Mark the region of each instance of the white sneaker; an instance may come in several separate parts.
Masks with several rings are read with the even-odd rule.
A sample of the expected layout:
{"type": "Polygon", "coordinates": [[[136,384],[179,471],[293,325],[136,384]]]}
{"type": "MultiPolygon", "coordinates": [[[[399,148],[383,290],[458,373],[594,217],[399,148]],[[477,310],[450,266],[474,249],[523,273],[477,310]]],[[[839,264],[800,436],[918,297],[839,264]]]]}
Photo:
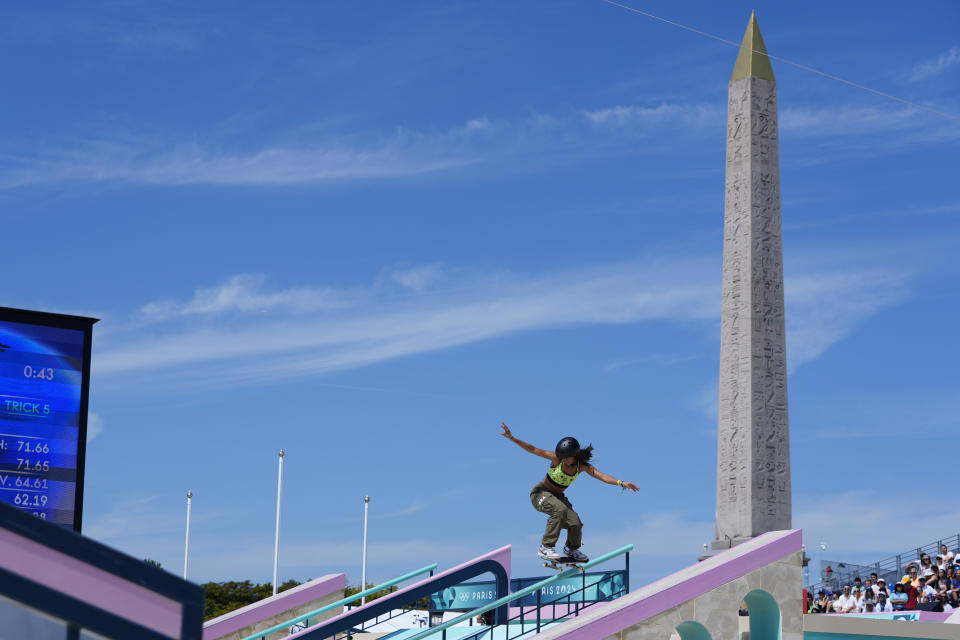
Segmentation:
{"type": "Polygon", "coordinates": [[[590,559],[578,549],[571,549],[565,546],[563,550],[565,556],[571,559],[576,562],[581,563],[585,563],[590,559]]]}
{"type": "Polygon", "coordinates": [[[545,559],[550,560],[555,560],[559,559],[563,557],[563,555],[557,552],[554,547],[548,547],[540,545],[538,552],[538,556],[545,559]]]}

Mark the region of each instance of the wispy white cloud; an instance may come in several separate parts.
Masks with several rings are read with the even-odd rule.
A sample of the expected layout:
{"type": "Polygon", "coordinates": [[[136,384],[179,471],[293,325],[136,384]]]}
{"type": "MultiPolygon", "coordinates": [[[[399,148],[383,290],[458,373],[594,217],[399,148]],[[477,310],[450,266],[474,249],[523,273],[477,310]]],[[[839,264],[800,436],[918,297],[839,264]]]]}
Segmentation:
{"type": "Polygon", "coordinates": [[[99,45],[110,44],[126,49],[152,52],[159,51],[184,52],[198,49],[216,33],[216,25],[196,23],[196,15],[191,15],[189,20],[153,13],[142,19],[131,13],[123,11],[112,12],[108,15],[96,15],[81,9],[75,12],[66,6],[62,12],[22,12],[18,14],[7,14],[0,28],[0,35],[6,43],[99,45]]]}
{"type": "MultiPolygon", "coordinates": [[[[213,127],[205,140],[192,139],[170,144],[177,137],[167,132],[133,135],[105,135],[99,138],[63,139],[51,143],[32,140],[19,146],[6,144],[7,152],[0,156],[0,190],[51,183],[119,183],[176,186],[199,184],[230,186],[275,186],[308,185],[360,180],[389,180],[425,176],[469,167],[475,175],[517,165],[528,171],[561,163],[578,162],[600,155],[663,153],[676,150],[678,138],[697,140],[723,126],[725,115],[718,104],[662,102],[658,104],[624,104],[554,113],[536,112],[519,118],[498,120],[482,115],[445,128],[414,129],[401,127],[388,131],[330,131],[328,118],[318,129],[305,124],[267,134],[268,138],[237,149],[217,137],[230,129],[213,127]]],[[[780,124],[784,136],[829,139],[897,132],[898,140],[879,139],[886,147],[902,148],[906,141],[942,144],[959,136],[953,129],[945,130],[917,109],[837,105],[826,107],[789,107],[781,111],[780,124]]]]}
{"type": "MultiPolygon", "coordinates": [[[[168,571],[179,572],[184,552],[183,524],[184,512],[170,504],[169,496],[140,495],[117,501],[104,511],[86,516],[83,534],[137,557],[158,560],[168,571]]],[[[257,579],[270,573],[273,556],[273,529],[261,536],[245,534],[235,535],[231,512],[208,505],[198,511],[195,504],[192,519],[190,566],[190,579],[257,579]]],[[[302,579],[358,568],[361,551],[360,537],[351,535],[360,521],[353,518],[324,517],[326,535],[298,533],[298,519],[285,515],[281,552],[281,569],[286,577],[302,579]]],[[[450,566],[479,555],[475,540],[453,542],[415,538],[394,538],[386,533],[390,528],[384,523],[370,539],[368,558],[371,565],[396,576],[395,566],[399,572],[409,571],[413,564],[419,566],[438,561],[450,566]]],[[[371,520],[391,520],[421,513],[439,498],[431,495],[429,500],[417,500],[383,514],[371,509],[371,520]]]]}
{"type": "Polygon", "coordinates": [[[90,442],[103,433],[103,420],[99,413],[88,411],[87,424],[87,442],[90,442]]]}
{"type": "Polygon", "coordinates": [[[809,552],[815,542],[826,541],[828,548],[826,556],[845,558],[847,554],[871,554],[874,561],[923,545],[942,536],[955,535],[960,517],[960,507],[935,492],[927,494],[907,489],[899,490],[888,483],[881,482],[878,487],[865,489],[849,488],[841,477],[842,471],[838,476],[823,480],[818,491],[812,491],[807,500],[794,504],[793,525],[804,529],[804,535],[809,552]],[[901,526],[906,516],[910,526],[901,526]]]}
{"type": "Polygon", "coordinates": [[[591,547],[598,549],[614,549],[629,544],[634,544],[635,549],[631,554],[639,556],[687,556],[691,565],[702,548],[702,544],[713,539],[714,520],[692,519],[685,513],[668,511],[642,513],[617,532],[591,532],[591,547]]]}
{"type": "Polygon", "coordinates": [[[891,394],[879,396],[872,394],[852,395],[848,392],[844,394],[845,402],[825,415],[818,416],[812,425],[792,437],[796,440],[822,443],[830,441],[842,446],[843,441],[851,442],[869,438],[893,441],[899,439],[907,432],[915,439],[934,438],[940,434],[955,432],[960,425],[960,397],[950,388],[939,388],[924,380],[918,388],[904,389],[902,394],[891,394]]]}
{"type": "Polygon", "coordinates": [[[172,531],[173,519],[158,512],[157,503],[160,497],[155,495],[150,495],[122,501],[114,506],[111,510],[93,517],[88,517],[84,527],[84,534],[95,539],[113,542],[127,538],[172,531]]]}
{"type": "Polygon", "coordinates": [[[214,287],[198,288],[192,298],[186,301],[164,300],[147,303],[140,309],[139,319],[144,322],[160,322],[183,317],[221,314],[233,312],[260,312],[281,309],[287,311],[304,312],[348,307],[354,304],[349,293],[325,288],[299,287],[270,292],[262,291],[267,278],[262,275],[241,274],[230,277],[225,283],[214,287]]]}
{"type": "Polygon", "coordinates": [[[248,151],[227,151],[191,143],[171,148],[158,140],[129,142],[125,140],[81,140],[68,147],[54,147],[37,154],[8,154],[0,165],[0,188],[11,188],[55,182],[117,182],[177,186],[194,184],[272,186],[319,183],[361,179],[390,179],[420,175],[463,166],[476,161],[458,149],[447,149],[433,137],[412,135],[402,131],[390,137],[368,144],[309,144],[265,147],[248,151]]]}
{"type": "Polygon", "coordinates": [[[418,500],[411,503],[401,509],[383,514],[376,514],[371,518],[376,519],[382,519],[402,517],[414,514],[422,511],[426,507],[426,503],[418,500]]]}
{"type": "MultiPolygon", "coordinates": [[[[107,335],[93,362],[94,374],[117,385],[141,375],[175,377],[185,384],[207,379],[207,384],[229,385],[312,375],[373,364],[526,331],[667,319],[680,322],[715,321],[719,314],[718,284],[713,263],[686,258],[609,265],[536,276],[512,274],[462,278],[450,288],[431,289],[429,277],[411,276],[399,295],[378,285],[346,291],[314,286],[267,291],[260,279],[237,276],[217,287],[202,287],[190,299],[145,305],[155,323],[146,333],[139,323],[107,335]],[[263,305],[277,313],[250,314],[263,305]],[[249,296],[256,304],[239,303],[249,296]],[[353,304],[330,304],[345,299],[353,304]]],[[[863,320],[908,296],[908,275],[885,270],[839,269],[835,272],[817,271],[790,277],[786,284],[788,311],[788,362],[793,369],[822,355],[829,347],[849,335],[863,320]]]]}
{"type": "MultiPolygon", "coordinates": [[[[714,421],[718,420],[719,410],[719,376],[713,378],[711,382],[703,386],[692,395],[690,399],[690,405],[706,417],[714,421]]],[[[711,438],[715,436],[715,431],[711,430],[710,434],[711,438]]]]}
{"type": "Polygon", "coordinates": [[[326,131],[307,139],[279,134],[275,140],[247,150],[231,150],[211,141],[203,144],[193,140],[171,147],[168,135],[111,137],[65,141],[44,146],[32,141],[20,154],[10,150],[0,157],[0,188],[13,188],[55,182],[113,182],[176,186],[192,184],[278,186],[357,180],[409,178],[470,166],[492,167],[504,160],[540,156],[544,162],[557,162],[557,157],[576,158],[627,146],[625,140],[667,138],[664,131],[671,131],[671,139],[697,131],[714,120],[719,127],[721,114],[715,106],[664,104],[655,107],[621,106],[606,109],[550,114],[537,113],[514,120],[493,120],[485,116],[468,119],[465,123],[444,129],[415,130],[401,127],[389,132],[336,134],[326,131]]]}
{"type": "Polygon", "coordinates": [[[833,105],[822,107],[788,107],[781,110],[779,121],[780,130],[787,136],[804,137],[844,136],[895,131],[924,126],[928,125],[928,119],[923,112],[911,108],[875,107],[864,107],[845,105],[833,105]]]}
{"type": "Polygon", "coordinates": [[[882,309],[902,302],[910,293],[910,274],[892,269],[862,269],[849,271],[805,274],[788,278],[785,284],[788,326],[788,367],[792,370],[819,357],[832,345],[846,337],[862,322],[882,309]]]}
{"type": "Polygon", "coordinates": [[[953,46],[948,50],[943,52],[935,59],[922,62],[916,65],[909,74],[908,79],[912,81],[922,81],[937,76],[960,63],[960,46],[953,46]]]}
{"type": "MultiPolygon", "coordinates": [[[[865,220],[876,220],[880,218],[915,217],[960,214],[960,202],[947,202],[938,205],[918,206],[909,203],[904,205],[889,208],[855,211],[833,215],[815,220],[796,220],[784,225],[784,232],[789,232],[795,230],[823,227],[835,227],[840,224],[845,224],[865,220]]],[[[796,210],[805,207],[814,206],[822,203],[811,203],[798,202],[786,204],[784,208],[796,210]]]]}
{"type": "Polygon", "coordinates": [[[650,363],[665,366],[671,366],[699,359],[703,355],[655,354],[651,354],[639,357],[618,359],[607,363],[603,365],[602,370],[606,373],[613,373],[622,369],[643,363],[650,363]]]}
{"type": "MultiPolygon", "coordinates": [[[[862,323],[882,310],[906,300],[911,294],[912,274],[903,270],[862,268],[849,270],[837,268],[831,271],[819,269],[789,277],[785,281],[787,332],[787,367],[791,373],[803,365],[818,359],[831,347],[851,335],[862,323]]],[[[714,379],[690,395],[689,405],[708,418],[716,420],[718,413],[718,378],[714,379]]]]}
{"type": "Polygon", "coordinates": [[[888,155],[917,150],[921,147],[936,147],[951,144],[960,139],[960,129],[948,121],[922,110],[909,107],[895,107],[833,105],[821,107],[787,107],[781,111],[779,122],[782,140],[793,148],[789,162],[801,165],[817,165],[853,161],[882,154],[888,155]]]}
{"type": "MultiPolygon", "coordinates": [[[[112,29],[101,27],[105,35],[116,44],[124,47],[138,49],[148,49],[171,50],[182,52],[196,50],[202,45],[204,38],[196,31],[189,28],[185,25],[167,24],[159,24],[152,20],[148,23],[129,25],[112,29]]],[[[207,38],[210,32],[205,32],[207,38]]]]}
{"type": "Polygon", "coordinates": [[[721,124],[725,115],[717,105],[705,104],[684,105],[678,104],[662,103],[654,107],[639,105],[619,105],[580,112],[592,125],[619,127],[661,123],[678,123],[688,126],[703,127],[721,124]]]}
{"type": "Polygon", "coordinates": [[[415,291],[421,291],[430,285],[434,284],[443,277],[443,270],[440,264],[432,264],[423,266],[400,270],[392,270],[389,275],[391,279],[405,288],[415,291]]]}
{"type": "MultiPolygon", "coordinates": [[[[528,278],[506,275],[473,279],[454,289],[406,296],[377,296],[371,290],[362,308],[302,314],[289,313],[278,319],[243,318],[242,323],[223,318],[198,330],[195,323],[172,322],[166,333],[154,329],[148,339],[133,331],[131,339],[102,348],[93,366],[97,375],[163,370],[189,364],[196,366],[236,359],[228,376],[235,382],[269,376],[303,375],[366,365],[394,358],[475,342],[525,330],[602,323],[623,323],[666,317],[693,319],[710,317],[715,309],[714,287],[704,283],[705,264],[688,261],[675,264],[618,265],[528,278]]],[[[232,299],[207,289],[200,299],[232,299]]],[[[165,303],[164,309],[191,309],[191,303],[165,303]]],[[[232,279],[221,287],[231,292],[235,285],[232,279]]]]}

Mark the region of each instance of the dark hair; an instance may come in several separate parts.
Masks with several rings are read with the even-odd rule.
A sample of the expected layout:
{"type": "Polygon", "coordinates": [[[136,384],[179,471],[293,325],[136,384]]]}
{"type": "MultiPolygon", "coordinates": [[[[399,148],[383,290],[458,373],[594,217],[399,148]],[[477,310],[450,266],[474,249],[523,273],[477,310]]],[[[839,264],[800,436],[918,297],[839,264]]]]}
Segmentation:
{"type": "Polygon", "coordinates": [[[593,453],[593,448],[592,443],[585,448],[580,449],[575,455],[575,457],[580,464],[584,464],[589,463],[592,458],[593,453]]]}

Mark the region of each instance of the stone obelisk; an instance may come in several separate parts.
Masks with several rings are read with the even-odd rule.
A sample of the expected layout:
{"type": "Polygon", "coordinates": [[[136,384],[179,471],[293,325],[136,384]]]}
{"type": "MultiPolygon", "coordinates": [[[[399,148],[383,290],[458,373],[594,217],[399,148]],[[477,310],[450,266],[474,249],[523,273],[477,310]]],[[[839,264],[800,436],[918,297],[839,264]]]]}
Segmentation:
{"type": "Polygon", "coordinates": [[[726,161],[720,367],[716,531],[713,552],[725,549],[768,531],[791,529],[791,487],[789,450],[785,332],[776,85],[771,65],[755,17],[751,15],[729,83],[726,161]]]}

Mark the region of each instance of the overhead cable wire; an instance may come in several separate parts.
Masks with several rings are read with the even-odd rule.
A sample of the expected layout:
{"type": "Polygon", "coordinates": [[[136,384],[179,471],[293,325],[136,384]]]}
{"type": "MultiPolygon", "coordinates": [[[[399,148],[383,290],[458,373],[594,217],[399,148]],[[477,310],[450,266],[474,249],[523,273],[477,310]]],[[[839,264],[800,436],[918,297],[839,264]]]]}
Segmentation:
{"type": "MultiPolygon", "coordinates": [[[[771,59],[848,85],[904,104],[914,108],[926,111],[941,117],[960,122],[960,117],[931,108],[845,79],[781,57],[772,55],[767,52],[754,49],[753,52],[766,56],[771,59]]],[[[688,31],[740,48],[741,44],[730,40],[656,15],[612,0],[600,0],[606,3],[688,31]]]]}

